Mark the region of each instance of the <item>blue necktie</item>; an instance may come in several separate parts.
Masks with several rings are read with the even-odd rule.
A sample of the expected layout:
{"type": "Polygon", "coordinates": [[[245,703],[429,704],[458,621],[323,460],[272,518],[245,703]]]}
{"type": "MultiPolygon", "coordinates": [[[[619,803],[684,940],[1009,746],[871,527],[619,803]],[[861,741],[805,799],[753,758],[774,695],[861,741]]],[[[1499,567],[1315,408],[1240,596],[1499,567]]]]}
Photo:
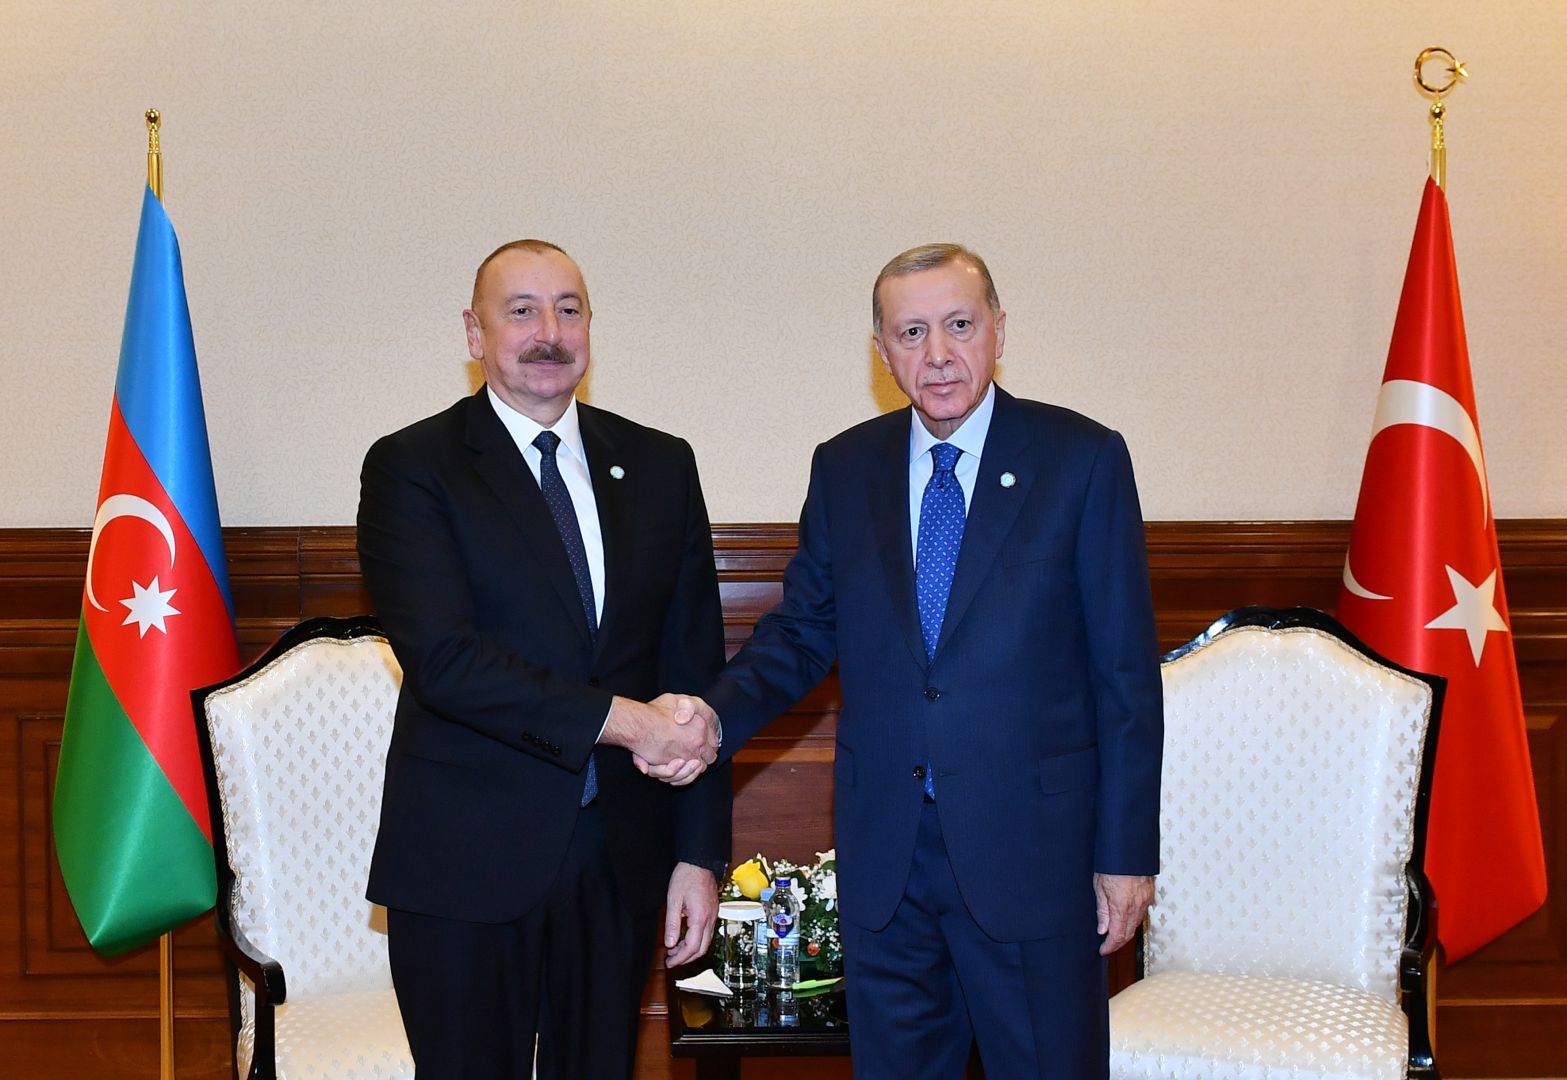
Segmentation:
{"type": "MultiPolygon", "coordinates": [[[[923,493],[920,511],[916,566],[916,587],[921,627],[928,662],[932,661],[939,641],[964,529],[966,513],[963,490],[953,471],[962,450],[948,443],[938,443],[930,449],[935,467],[923,493]]],[[[933,767],[927,761],[923,787],[927,797],[934,799],[933,767]]]]}
{"type": "MultiPolygon", "coordinates": [[[[558,468],[556,453],[561,438],[551,431],[543,429],[531,444],[541,452],[540,487],[564,546],[584,609],[590,640],[596,636],[597,626],[596,606],[586,551],[572,500],[558,468]]],[[[581,803],[584,807],[595,798],[597,793],[596,764],[590,753],[581,803]]]]}

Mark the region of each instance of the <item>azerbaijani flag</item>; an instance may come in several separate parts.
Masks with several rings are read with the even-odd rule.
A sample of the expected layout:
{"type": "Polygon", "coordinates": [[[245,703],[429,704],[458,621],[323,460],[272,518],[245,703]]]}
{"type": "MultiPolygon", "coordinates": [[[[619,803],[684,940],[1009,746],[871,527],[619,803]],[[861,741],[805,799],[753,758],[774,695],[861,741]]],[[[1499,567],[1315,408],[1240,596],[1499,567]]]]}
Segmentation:
{"type": "Polygon", "coordinates": [[[239,661],[200,386],[177,239],[162,205],[150,188],[145,192],[96,513],[88,555],[82,612],[72,671],[54,800],[53,830],[58,859],[73,906],[93,948],[110,955],[133,949],[213,906],[215,876],[209,818],[189,692],[232,675],[239,661]]]}

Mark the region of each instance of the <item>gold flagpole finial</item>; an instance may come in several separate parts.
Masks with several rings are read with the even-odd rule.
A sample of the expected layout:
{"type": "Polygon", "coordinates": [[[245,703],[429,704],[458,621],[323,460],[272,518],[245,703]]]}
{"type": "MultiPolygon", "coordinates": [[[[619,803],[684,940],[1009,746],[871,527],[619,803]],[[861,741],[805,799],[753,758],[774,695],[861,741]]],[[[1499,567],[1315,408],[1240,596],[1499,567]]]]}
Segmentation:
{"type": "Polygon", "coordinates": [[[1431,174],[1436,183],[1445,190],[1445,150],[1444,119],[1446,108],[1441,99],[1469,75],[1465,66],[1449,50],[1439,47],[1431,47],[1424,50],[1417,56],[1414,67],[1414,80],[1421,92],[1433,99],[1429,113],[1432,126],[1431,157],[1431,174]],[[1447,61],[1446,81],[1437,86],[1427,81],[1424,70],[1427,63],[1437,57],[1447,61]]]}
{"type": "Polygon", "coordinates": [[[159,132],[161,124],[161,116],[156,108],[148,108],[144,115],[148,131],[148,149],[147,154],[148,184],[155,196],[161,200],[163,175],[159,132]]]}

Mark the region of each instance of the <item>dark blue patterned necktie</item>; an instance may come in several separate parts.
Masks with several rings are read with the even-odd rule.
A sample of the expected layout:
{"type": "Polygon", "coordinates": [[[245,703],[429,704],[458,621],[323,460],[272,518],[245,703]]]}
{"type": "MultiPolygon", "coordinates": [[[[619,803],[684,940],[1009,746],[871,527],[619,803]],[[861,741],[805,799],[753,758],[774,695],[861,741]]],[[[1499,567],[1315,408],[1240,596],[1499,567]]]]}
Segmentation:
{"type": "MultiPolygon", "coordinates": [[[[574,506],[558,467],[556,453],[561,438],[551,431],[543,429],[531,444],[541,452],[540,488],[563,543],[577,586],[583,606],[591,641],[596,635],[597,627],[596,606],[587,556],[574,506]]],[[[590,753],[581,803],[584,807],[595,798],[597,793],[596,764],[590,753]]]]}
{"type": "MultiPolygon", "coordinates": [[[[923,492],[920,511],[916,563],[916,587],[921,627],[928,662],[933,660],[940,637],[964,529],[966,514],[964,495],[954,470],[962,450],[948,443],[939,443],[931,448],[935,468],[923,492]]],[[[923,787],[927,797],[934,798],[933,768],[927,761],[923,787]]]]}

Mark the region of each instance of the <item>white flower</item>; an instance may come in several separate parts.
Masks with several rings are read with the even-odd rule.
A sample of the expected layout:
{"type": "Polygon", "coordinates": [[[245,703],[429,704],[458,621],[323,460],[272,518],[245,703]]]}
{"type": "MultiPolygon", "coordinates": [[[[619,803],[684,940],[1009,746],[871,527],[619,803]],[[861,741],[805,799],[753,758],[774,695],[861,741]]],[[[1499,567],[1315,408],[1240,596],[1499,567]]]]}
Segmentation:
{"type": "Polygon", "coordinates": [[[812,888],[817,899],[824,901],[826,909],[831,910],[835,908],[837,896],[836,891],[836,876],[835,872],[830,871],[817,874],[812,881],[812,888]]]}
{"type": "Polygon", "coordinates": [[[826,862],[836,860],[836,850],[833,848],[827,851],[815,853],[817,863],[818,867],[826,862]]]}

